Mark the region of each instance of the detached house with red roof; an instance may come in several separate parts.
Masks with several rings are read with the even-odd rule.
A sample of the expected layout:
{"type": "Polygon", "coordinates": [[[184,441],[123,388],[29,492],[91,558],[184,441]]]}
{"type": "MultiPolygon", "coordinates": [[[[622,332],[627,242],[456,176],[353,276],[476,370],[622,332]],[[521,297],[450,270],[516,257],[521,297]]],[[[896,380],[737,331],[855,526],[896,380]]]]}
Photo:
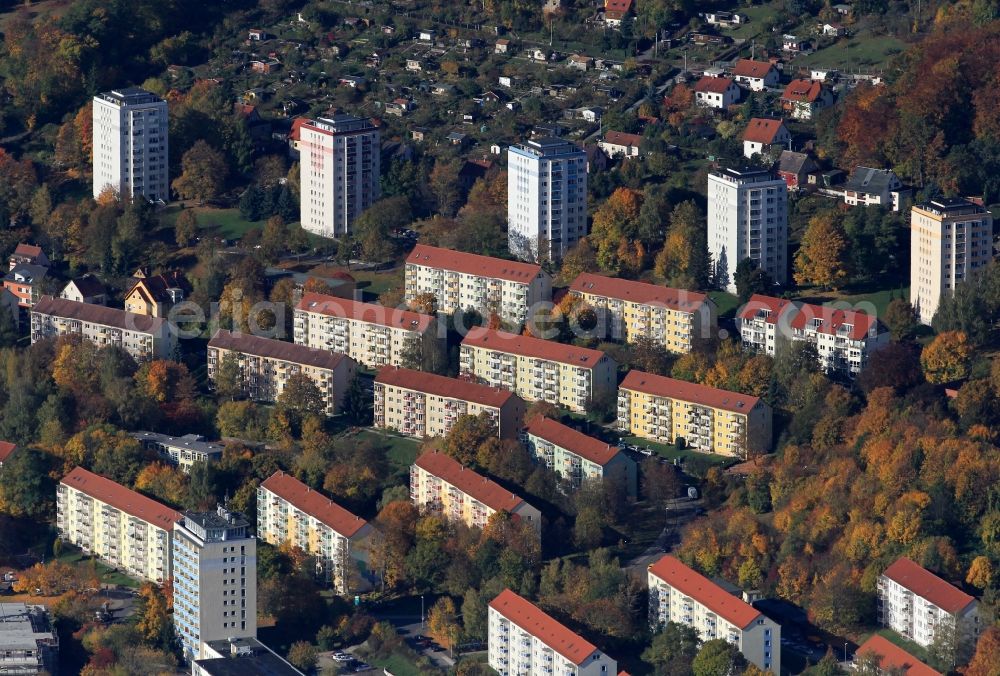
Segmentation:
{"type": "Polygon", "coordinates": [[[508,588],[490,602],[488,612],[488,664],[502,676],[609,676],[617,673],[617,662],[584,638],[575,633],[530,602],[508,588]]]}
{"type": "Polygon", "coordinates": [[[8,461],[16,448],[16,444],[5,441],[0,441],[0,470],[3,467],[4,463],[8,461]]]}
{"type": "Polygon", "coordinates": [[[796,119],[808,120],[813,118],[815,114],[833,105],[834,99],[832,91],[825,86],[823,82],[817,80],[801,79],[795,79],[787,85],[781,98],[782,109],[792,117],[796,119]]]}
{"type": "Polygon", "coordinates": [[[527,522],[540,534],[541,525],[540,512],[521,498],[493,481],[464,466],[453,458],[436,450],[429,450],[419,456],[410,469],[410,496],[415,505],[422,510],[441,514],[450,520],[463,522],[470,527],[484,528],[494,513],[507,512],[517,519],[527,522]]]}
{"type": "Polygon", "coordinates": [[[670,621],[693,627],[703,641],[722,639],[736,646],[748,661],[763,670],[776,674],[781,674],[781,629],[779,625],[744,601],[695,571],[673,556],[666,555],[648,567],[649,615],[651,626],[657,631],[670,621]]]}
{"type": "Polygon", "coordinates": [[[607,26],[615,28],[620,28],[622,22],[628,18],[632,10],[633,4],[633,0],[605,0],[604,7],[604,21],[607,26]]]}
{"type": "Polygon", "coordinates": [[[522,439],[535,461],[558,473],[576,489],[585,481],[602,481],[607,479],[620,481],[630,497],[635,497],[637,490],[637,470],[635,461],[617,447],[596,439],[554,420],[537,415],[526,426],[522,434],[522,439]]]}
{"type": "Polygon", "coordinates": [[[8,262],[8,271],[12,270],[17,266],[21,264],[26,264],[35,265],[43,267],[49,267],[50,263],[40,246],[21,243],[16,247],[14,252],[10,256],[8,262]]]}
{"type": "Polygon", "coordinates": [[[856,666],[861,658],[871,654],[877,657],[879,670],[886,673],[901,674],[903,676],[942,676],[941,672],[934,669],[922,662],[911,654],[880,635],[874,634],[857,649],[854,662],[856,666]]]}
{"type": "Polygon", "coordinates": [[[777,86],[779,82],[779,73],[777,69],[772,63],[745,59],[739,59],[733,68],[733,78],[739,85],[748,87],[751,91],[762,91],[767,88],[777,86]]]}
{"type": "Polygon", "coordinates": [[[904,556],[888,567],[880,577],[877,584],[879,623],[893,630],[922,647],[929,647],[934,641],[937,628],[943,628],[955,637],[959,651],[959,657],[969,658],[968,649],[975,645],[981,630],[981,624],[977,600],[904,556]]]}
{"type": "Polygon", "coordinates": [[[627,158],[640,156],[640,148],[642,141],[642,136],[623,132],[613,131],[606,131],[602,140],[598,142],[598,146],[610,157],[621,156],[627,158]]]}
{"type": "Polygon", "coordinates": [[[700,106],[721,109],[725,109],[739,101],[741,92],[739,87],[731,78],[704,76],[694,85],[695,103],[700,106]]]}
{"type": "Polygon", "coordinates": [[[745,158],[751,158],[756,154],[765,154],[776,148],[781,149],[786,148],[792,139],[791,134],[785,126],[782,120],[763,118],[751,118],[743,134],[743,150],[745,158]]]}
{"type": "Polygon", "coordinates": [[[682,445],[696,450],[734,457],[745,457],[751,452],[767,453],[771,448],[772,426],[772,409],[761,398],[631,369],[619,386],[617,417],[618,429],[625,434],[665,443],[682,445]]]}
{"type": "Polygon", "coordinates": [[[367,543],[373,529],[367,522],[292,476],[279,470],[262,483],[257,491],[257,536],[272,545],[279,546],[285,544],[299,547],[316,558],[323,574],[339,594],[345,595],[370,589],[367,543]]]}
{"type": "Polygon", "coordinates": [[[61,538],[130,575],[160,584],[172,577],[171,554],[174,524],[181,519],[181,514],[155,501],[106,478],[88,471],[78,466],[64,477],[57,488],[57,525],[61,538]]]}
{"type": "Polygon", "coordinates": [[[460,360],[461,374],[494,387],[511,390],[526,401],[545,401],[583,414],[594,400],[614,396],[616,382],[617,363],[602,351],[544,339],[485,328],[476,327],[469,330],[461,345],[460,360]]]}

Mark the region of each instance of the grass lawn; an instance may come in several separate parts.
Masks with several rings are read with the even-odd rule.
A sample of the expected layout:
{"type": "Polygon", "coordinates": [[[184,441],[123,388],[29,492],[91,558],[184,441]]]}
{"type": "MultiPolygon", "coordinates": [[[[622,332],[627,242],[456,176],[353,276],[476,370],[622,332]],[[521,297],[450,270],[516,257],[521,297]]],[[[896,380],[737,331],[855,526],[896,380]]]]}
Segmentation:
{"type": "Polygon", "coordinates": [[[368,438],[382,444],[388,444],[387,456],[393,466],[397,469],[408,469],[415,460],[419,452],[420,444],[418,440],[407,437],[394,435],[389,433],[381,434],[371,430],[362,430],[355,435],[360,438],[368,438]]]}
{"type": "Polygon", "coordinates": [[[672,460],[679,457],[686,461],[691,460],[700,463],[706,462],[710,464],[734,464],[738,459],[726,456],[678,448],[674,445],[655,442],[641,437],[628,436],[621,438],[623,442],[634,445],[640,448],[648,447],[662,457],[672,460]]]}
{"type": "Polygon", "coordinates": [[[856,35],[838,40],[837,42],[813,53],[795,59],[794,65],[836,67],[846,69],[864,67],[880,66],[905,49],[905,43],[893,37],[872,35],[869,31],[861,30],[856,35]]]}
{"type": "Polygon", "coordinates": [[[393,653],[386,657],[382,658],[374,657],[370,658],[371,663],[384,669],[395,676],[421,676],[422,671],[405,656],[397,653],[393,653]]]}
{"type": "Polygon", "coordinates": [[[912,641],[909,640],[892,630],[887,628],[883,628],[874,633],[879,635],[908,652],[919,660],[926,662],[927,658],[927,653],[926,649],[912,641]]]}
{"type": "Polygon", "coordinates": [[[858,294],[825,292],[820,290],[806,290],[796,298],[809,302],[825,302],[832,301],[847,302],[856,309],[880,316],[884,316],[887,306],[892,299],[900,297],[901,293],[904,298],[909,298],[909,289],[905,288],[901,291],[897,289],[887,289],[858,294]]]}
{"type": "MultiPolygon", "coordinates": [[[[200,228],[208,230],[225,239],[240,239],[250,230],[254,228],[263,228],[265,221],[246,221],[237,208],[225,209],[195,206],[197,207],[187,207],[194,211],[200,228]]],[[[166,209],[161,216],[162,223],[172,227],[181,210],[174,206],[166,209]]]]}
{"type": "Polygon", "coordinates": [[[708,295],[717,305],[719,317],[725,317],[734,316],[736,309],[740,306],[739,299],[736,295],[723,291],[711,291],[708,295]]]}
{"type": "Polygon", "coordinates": [[[93,567],[99,577],[100,582],[108,584],[120,585],[132,588],[138,588],[141,582],[123,573],[114,570],[95,558],[89,557],[77,549],[64,545],[64,550],[57,560],[80,567],[93,567]]]}
{"type": "Polygon", "coordinates": [[[403,271],[401,268],[387,271],[371,271],[367,270],[361,271],[347,270],[358,282],[357,287],[363,292],[365,301],[373,301],[384,292],[403,285],[403,271]]]}

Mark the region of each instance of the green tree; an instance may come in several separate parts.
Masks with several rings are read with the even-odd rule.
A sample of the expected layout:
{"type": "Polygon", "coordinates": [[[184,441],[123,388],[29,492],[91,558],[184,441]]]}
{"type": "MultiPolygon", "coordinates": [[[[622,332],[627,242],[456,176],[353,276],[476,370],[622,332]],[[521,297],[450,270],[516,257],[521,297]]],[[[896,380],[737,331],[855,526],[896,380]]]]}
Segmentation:
{"type": "Polygon", "coordinates": [[[894,340],[899,341],[909,338],[917,328],[919,321],[915,308],[904,298],[895,298],[888,304],[884,318],[894,340]]]}
{"type": "Polygon", "coordinates": [[[183,209],[175,221],[175,239],[178,246],[185,247],[189,246],[197,237],[198,229],[198,224],[196,215],[192,209],[183,209]]]}
{"type": "Polygon", "coordinates": [[[289,663],[305,673],[312,673],[316,666],[318,658],[318,653],[316,647],[307,641],[297,641],[291,645],[287,656],[289,663]]]}
{"type": "Polygon", "coordinates": [[[773,281],[767,273],[763,270],[750,258],[745,258],[738,263],[733,277],[740,303],[746,303],[753,294],[771,294],[773,286],[773,281]]]}
{"type": "Polygon", "coordinates": [[[309,376],[303,373],[295,373],[288,379],[283,390],[277,399],[277,404],[287,410],[295,412],[303,416],[307,414],[320,415],[326,413],[326,404],[321,390],[309,376]]]}
{"type": "Polygon", "coordinates": [[[46,517],[53,510],[54,485],[48,474],[49,468],[45,455],[31,448],[17,448],[6,460],[0,474],[0,511],[12,516],[38,519],[46,517]]]}
{"type": "Polygon", "coordinates": [[[660,676],[693,676],[692,664],[699,651],[700,639],[696,630],[692,627],[672,622],[668,622],[659,633],[655,634],[650,645],[642,654],[642,659],[653,665],[655,675],[660,676]]]}
{"type": "Polygon", "coordinates": [[[367,426],[372,424],[373,416],[373,407],[372,396],[365,388],[360,376],[355,375],[346,392],[342,407],[342,411],[346,418],[358,426],[367,426]]]}
{"type": "Polygon", "coordinates": [[[202,202],[217,197],[225,188],[230,166],[224,154],[203,140],[198,140],[183,156],[181,164],[182,172],[172,183],[173,189],[184,199],[194,199],[202,202]]]}
{"type": "Polygon", "coordinates": [[[214,385],[216,393],[220,398],[232,401],[244,393],[244,388],[242,374],[242,369],[239,363],[239,356],[234,352],[228,350],[220,361],[215,373],[214,385]]]}
{"type": "Polygon", "coordinates": [[[737,647],[723,639],[713,639],[704,643],[692,663],[692,671],[695,676],[735,676],[739,674],[747,667],[748,663],[737,647]]]}

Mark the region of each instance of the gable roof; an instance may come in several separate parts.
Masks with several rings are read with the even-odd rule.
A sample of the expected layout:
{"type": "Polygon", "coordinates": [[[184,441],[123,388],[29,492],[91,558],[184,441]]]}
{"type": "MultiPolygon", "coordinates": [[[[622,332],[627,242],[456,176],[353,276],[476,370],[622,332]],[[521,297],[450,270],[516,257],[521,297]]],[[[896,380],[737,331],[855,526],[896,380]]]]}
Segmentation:
{"type": "Polygon", "coordinates": [[[37,264],[24,262],[16,264],[7,274],[4,278],[5,281],[15,281],[20,284],[36,284],[41,282],[47,274],[49,268],[37,264]],[[24,281],[16,280],[18,275],[24,278],[24,281]]]}
{"type": "Polygon", "coordinates": [[[668,397],[718,409],[739,413],[749,413],[761,400],[757,397],[648,373],[633,369],[628,373],[618,388],[635,390],[656,396],[668,397]]]}
{"type": "Polygon", "coordinates": [[[796,102],[813,103],[820,97],[823,90],[823,86],[822,81],[806,79],[795,79],[787,85],[782,96],[782,100],[796,102]]]}
{"type": "Polygon", "coordinates": [[[892,170],[871,168],[858,165],[852,173],[849,179],[844,186],[845,190],[867,193],[881,194],[889,190],[892,180],[897,177],[892,170]]]}
{"type": "Polygon", "coordinates": [[[786,313],[793,314],[797,312],[797,307],[792,301],[760,294],[753,294],[747,302],[738,309],[737,316],[740,320],[749,321],[761,319],[770,324],[777,324],[781,315],[786,313]]]}
{"type": "Polygon", "coordinates": [[[577,634],[519,595],[509,589],[505,589],[488,605],[526,632],[537,638],[572,663],[579,666],[597,650],[596,646],[577,634]]]}
{"type": "Polygon", "coordinates": [[[791,322],[792,328],[804,330],[808,328],[825,335],[837,335],[844,327],[851,326],[844,334],[852,340],[861,340],[865,338],[870,330],[877,326],[877,318],[862,311],[843,310],[827,306],[822,306],[806,303],[801,303],[798,308],[798,312],[791,322]],[[813,322],[816,318],[822,323],[817,327],[813,327],[813,322]]]}
{"type": "Polygon", "coordinates": [[[165,335],[167,329],[165,320],[161,318],[137,314],[114,308],[46,296],[42,296],[32,309],[33,314],[44,314],[66,319],[72,319],[99,325],[110,326],[126,330],[152,334],[158,336],[165,335]]]}
{"type": "Polygon", "coordinates": [[[607,131],[604,135],[604,142],[614,145],[640,147],[642,140],[642,136],[634,134],[616,131],[607,131]]]}
{"type": "Polygon", "coordinates": [[[523,499],[484,476],[464,466],[452,457],[436,450],[428,450],[421,454],[414,462],[416,466],[452,485],[467,495],[494,510],[512,512],[526,502],[523,499]]]}
{"type": "Polygon", "coordinates": [[[629,12],[632,6],[632,0],[605,0],[605,10],[608,11],[619,12],[623,14],[629,12]]]}
{"type": "Polygon", "coordinates": [[[168,289],[180,289],[186,293],[191,292],[191,285],[183,274],[177,271],[173,271],[165,274],[160,274],[137,279],[125,294],[127,298],[138,288],[142,294],[153,302],[169,303],[173,301],[171,297],[167,292],[168,289]]]}
{"type": "Polygon", "coordinates": [[[558,362],[576,367],[592,369],[606,356],[602,351],[519,334],[511,333],[483,327],[472,327],[462,341],[463,345],[558,362]]]}
{"type": "Polygon", "coordinates": [[[181,519],[181,514],[152,499],[142,495],[111,480],[80,467],[76,467],[62,479],[61,483],[101,501],[119,510],[164,530],[171,531],[175,522],[181,519]]]}
{"type": "Polygon", "coordinates": [[[629,302],[644,304],[658,304],[673,310],[694,313],[708,300],[708,295],[698,292],[672,288],[658,285],[589,273],[580,273],[569,287],[571,291],[617,299],[629,302]]]}
{"type": "Polygon", "coordinates": [[[744,132],[743,140],[749,142],[760,143],[768,145],[774,143],[779,132],[783,129],[788,133],[783,124],[783,121],[778,119],[758,118],[752,118],[749,122],[744,132]]]}
{"type": "Polygon", "coordinates": [[[40,257],[43,253],[40,246],[23,243],[19,243],[16,247],[12,255],[36,258],[40,257]]]}
{"type": "Polygon", "coordinates": [[[721,94],[726,92],[734,83],[733,79],[722,77],[703,76],[694,86],[694,92],[716,93],[721,94]]]}
{"type": "Polygon", "coordinates": [[[336,369],[342,360],[347,359],[346,355],[279,340],[260,337],[245,333],[239,333],[219,328],[208,343],[208,347],[243,353],[303,365],[332,370],[336,369]]]}
{"type": "Polygon", "coordinates": [[[95,276],[91,274],[87,274],[83,276],[72,280],[67,284],[73,284],[84,298],[97,296],[105,293],[105,288],[102,282],[95,276]]]}
{"type": "Polygon", "coordinates": [[[975,602],[975,598],[967,594],[919,565],[907,557],[900,557],[884,571],[883,575],[949,613],[957,613],[965,609],[971,604],[975,602]]]}
{"type": "Polygon", "coordinates": [[[805,172],[814,171],[816,168],[815,162],[810,158],[808,154],[784,150],[779,157],[778,172],[798,174],[805,172]]]}
{"type": "Polygon", "coordinates": [[[506,260],[421,244],[417,244],[406,258],[406,263],[439,269],[449,270],[466,274],[496,278],[529,285],[541,272],[541,265],[506,260]]]}
{"type": "Polygon", "coordinates": [[[294,477],[278,470],[262,483],[261,487],[285,500],[301,511],[315,518],[344,537],[350,538],[367,525],[366,521],[337,504],[318,491],[314,490],[294,477]]]}
{"type": "Polygon", "coordinates": [[[762,614],[740,598],[726,591],[720,586],[692,569],[676,558],[670,555],[665,555],[649,566],[649,572],[706,607],[731,624],[744,629],[753,623],[762,614]]]}
{"type": "Polygon", "coordinates": [[[753,78],[764,78],[774,67],[770,62],[763,62],[747,59],[738,60],[733,69],[733,75],[737,76],[753,78]]]}
{"type": "Polygon", "coordinates": [[[541,438],[580,456],[589,461],[602,466],[607,464],[621,452],[618,448],[582,433],[557,421],[541,416],[536,416],[525,426],[525,431],[530,434],[541,438]]]}
{"type": "Polygon", "coordinates": [[[468,381],[400,367],[387,366],[380,369],[375,379],[375,383],[404,388],[436,396],[472,402],[485,406],[499,408],[505,405],[511,397],[516,396],[512,392],[468,381]]]}
{"type": "Polygon", "coordinates": [[[880,657],[879,665],[882,670],[901,669],[906,676],[941,676],[941,673],[925,664],[909,653],[882,636],[875,633],[856,650],[856,656],[862,656],[872,652],[880,657]]]}
{"type": "Polygon", "coordinates": [[[9,442],[4,441],[0,441],[0,464],[6,461],[11,456],[13,452],[16,448],[16,444],[9,442]]]}
{"type": "Polygon", "coordinates": [[[365,303],[318,293],[309,292],[304,294],[295,308],[296,311],[322,314],[322,315],[361,321],[389,327],[421,332],[429,327],[434,318],[428,315],[371,303],[365,303]]]}

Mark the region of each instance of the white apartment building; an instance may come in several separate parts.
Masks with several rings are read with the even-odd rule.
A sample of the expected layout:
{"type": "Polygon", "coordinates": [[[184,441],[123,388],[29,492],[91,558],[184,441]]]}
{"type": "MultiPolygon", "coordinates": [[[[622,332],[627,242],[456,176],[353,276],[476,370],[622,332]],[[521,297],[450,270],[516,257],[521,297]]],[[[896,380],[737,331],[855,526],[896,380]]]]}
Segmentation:
{"type": "Polygon", "coordinates": [[[46,607],[41,605],[29,605],[22,603],[0,602],[0,674],[7,676],[32,676],[53,675],[59,673],[58,664],[59,641],[58,634],[52,624],[46,607]]]}
{"type": "Polygon", "coordinates": [[[380,132],[370,120],[347,115],[336,115],[331,117],[305,121],[299,128],[301,225],[305,230],[326,237],[335,238],[350,234],[352,222],[380,197],[380,132]]]}
{"type": "Polygon", "coordinates": [[[502,676],[609,676],[617,673],[617,662],[533,604],[509,589],[506,589],[490,602],[488,612],[488,664],[502,676]]]}
{"type": "Polygon", "coordinates": [[[234,638],[203,643],[204,657],[191,663],[191,676],[306,676],[263,643],[253,638],[234,638]]]}
{"type": "Polygon", "coordinates": [[[520,325],[527,320],[530,308],[539,303],[551,301],[551,277],[536,264],[511,261],[417,244],[407,258],[405,265],[405,300],[410,304],[421,294],[430,294],[435,298],[438,312],[449,314],[474,310],[485,318],[496,315],[505,322],[520,325]]]}
{"type": "Polygon", "coordinates": [[[673,556],[665,555],[648,567],[649,611],[650,623],[654,630],[659,630],[668,622],[683,624],[696,629],[702,641],[723,639],[735,645],[748,661],[763,670],[780,675],[781,655],[780,626],[747,603],[689,567],[673,556]]]}
{"type": "Polygon", "coordinates": [[[594,399],[614,396],[617,379],[617,366],[614,360],[601,351],[538,338],[479,327],[470,330],[462,342],[460,354],[460,373],[490,386],[512,391],[526,401],[545,401],[582,414],[594,399]]]}
{"type": "Polygon", "coordinates": [[[401,366],[408,351],[429,349],[442,350],[437,333],[437,323],[432,316],[395,308],[315,293],[305,293],[295,308],[293,324],[294,343],[312,348],[326,350],[346,355],[369,368],[376,369],[386,365],[401,366]]]}
{"type": "Polygon", "coordinates": [[[548,137],[531,140],[508,149],[508,240],[510,253],[519,259],[533,261],[561,259],[587,232],[587,172],[585,151],[574,143],[560,139],[548,137]]]}
{"type": "Polygon", "coordinates": [[[207,658],[210,652],[205,644],[216,641],[250,638],[256,638],[257,620],[257,571],[256,540],[250,533],[249,523],[243,516],[219,506],[215,512],[186,512],[174,525],[173,550],[174,579],[173,596],[174,606],[173,619],[176,634],[181,643],[184,657],[188,662],[207,658]]]}
{"type": "Polygon", "coordinates": [[[191,467],[196,463],[216,462],[221,458],[224,451],[224,444],[204,441],[202,435],[194,434],[187,434],[179,437],[147,431],[131,432],[131,436],[139,441],[146,449],[154,451],[167,461],[177,466],[185,473],[190,473],[191,467]]]}
{"type": "Polygon", "coordinates": [[[298,547],[317,558],[317,573],[329,581],[339,594],[345,595],[368,589],[370,585],[364,578],[368,564],[367,540],[373,529],[368,523],[292,476],[279,470],[261,484],[257,492],[257,535],[259,539],[276,546],[287,544],[298,547]]]}
{"type": "Polygon", "coordinates": [[[673,353],[690,352],[694,338],[708,339],[717,335],[717,306],[706,294],[589,273],[581,273],[569,287],[570,293],[581,298],[595,313],[596,326],[593,332],[597,338],[609,338],[619,341],[633,342],[647,336],[673,353]]]}
{"type": "Polygon", "coordinates": [[[867,313],[792,301],[758,294],[754,294],[737,313],[736,322],[744,345],[758,352],[774,356],[779,337],[789,341],[808,341],[816,347],[821,368],[827,371],[838,371],[856,375],[866,366],[871,355],[890,341],[889,332],[883,324],[867,313]]]}
{"type": "Polygon", "coordinates": [[[713,264],[729,292],[736,293],[734,274],[740,261],[749,258],[778,284],[787,283],[787,185],[783,179],[772,177],[769,171],[753,169],[712,171],[708,177],[708,245],[713,264]]]}
{"type": "Polygon", "coordinates": [[[635,461],[617,447],[598,440],[550,418],[536,416],[526,425],[522,435],[522,440],[536,462],[544,465],[557,473],[574,487],[578,487],[585,481],[600,481],[607,479],[621,481],[621,485],[631,497],[635,497],[637,490],[637,469],[635,461]]]}
{"type": "Polygon", "coordinates": [[[942,297],[953,295],[956,286],[969,278],[990,261],[993,255],[992,215],[983,207],[967,200],[939,198],[924,204],[913,206],[911,210],[911,253],[910,300],[917,310],[922,323],[930,325],[942,297]]]}
{"type": "Polygon", "coordinates": [[[436,450],[428,450],[421,454],[410,467],[410,496],[415,505],[426,511],[438,513],[453,521],[460,521],[471,527],[484,528],[493,514],[503,511],[529,523],[540,533],[541,523],[539,510],[493,481],[462,465],[451,457],[436,450]]]}
{"type": "Polygon", "coordinates": [[[877,584],[879,624],[889,628],[926,649],[933,643],[937,628],[946,625],[951,636],[955,637],[960,654],[968,658],[970,649],[974,646],[981,630],[981,625],[977,600],[905,557],[901,557],[888,567],[880,577],[877,584]]]}
{"type": "Polygon", "coordinates": [[[171,577],[171,542],[174,525],[181,516],[178,512],[106,478],[77,466],[62,479],[57,489],[57,527],[62,539],[99,558],[108,564],[140,579],[162,583],[171,577]]]}
{"type": "Polygon", "coordinates": [[[109,187],[123,197],[143,197],[151,201],[169,201],[168,138],[168,113],[166,101],[141,88],[130,87],[102,93],[93,98],[93,195],[95,199],[109,187]]]}
{"type": "Polygon", "coordinates": [[[467,381],[404,368],[383,367],[374,380],[374,427],[392,429],[404,434],[421,438],[446,436],[460,416],[487,413],[496,423],[498,435],[503,438],[516,438],[525,410],[524,401],[513,392],[467,381]]]}
{"type": "Polygon", "coordinates": [[[138,362],[156,359],[168,359],[173,356],[176,344],[176,334],[165,319],[131,313],[123,310],[47,296],[43,296],[31,310],[31,343],[52,337],[76,334],[99,346],[115,345],[126,351],[138,362]]]}

